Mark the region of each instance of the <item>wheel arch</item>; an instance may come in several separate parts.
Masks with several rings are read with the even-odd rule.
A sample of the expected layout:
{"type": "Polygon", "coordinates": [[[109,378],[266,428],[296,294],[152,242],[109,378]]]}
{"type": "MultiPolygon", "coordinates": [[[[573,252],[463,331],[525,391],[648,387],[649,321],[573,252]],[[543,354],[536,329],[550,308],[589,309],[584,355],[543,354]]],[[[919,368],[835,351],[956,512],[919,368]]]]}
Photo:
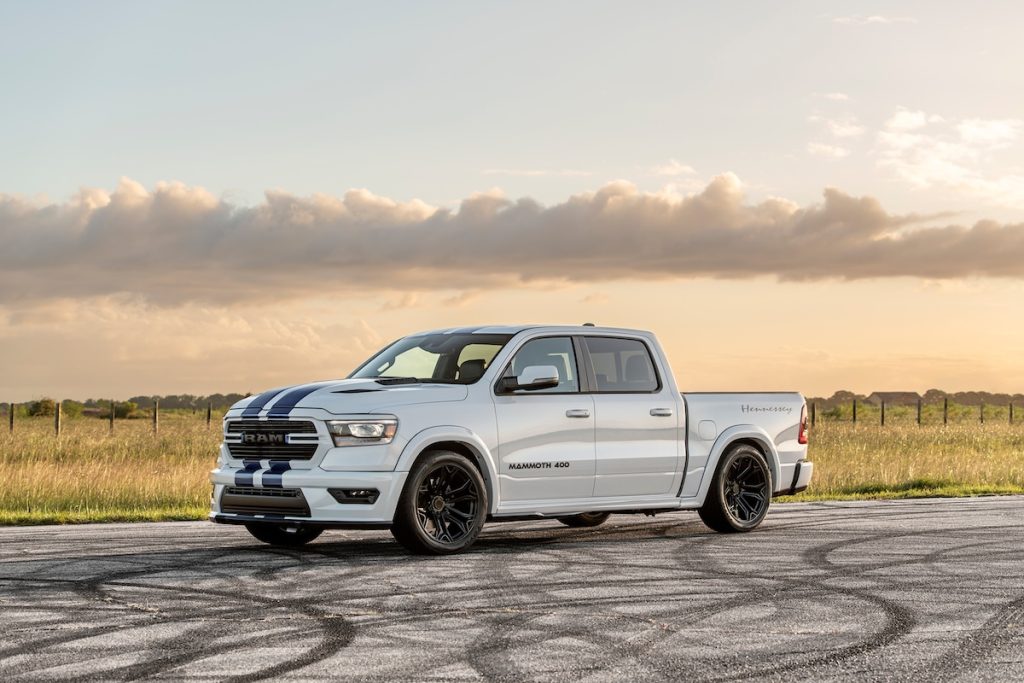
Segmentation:
{"type": "Polygon", "coordinates": [[[432,451],[447,450],[464,455],[475,465],[480,472],[485,484],[488,498],[488,512],[493,513],[497,508],[497,474],[489,450],[480,437],[466,429],[458,427],[435,427],[423,431],[414,436],[405,447],[395,470],[402,471],[409,471],[420,457],[432,451]]]}
{"type": "Polygon", "coordinates": [[[697,497],[701,501],[705,500],[713,478],[723,455],[737,445],[748,445],[758,450],[766,458],[772,482],[771,489],[774,494],[781,479],[780,460],[772,439],[763,429],[755,425],[737,425],[722,432],[715,441],[708,459],[708,463],[704,471],[697,497]]]}

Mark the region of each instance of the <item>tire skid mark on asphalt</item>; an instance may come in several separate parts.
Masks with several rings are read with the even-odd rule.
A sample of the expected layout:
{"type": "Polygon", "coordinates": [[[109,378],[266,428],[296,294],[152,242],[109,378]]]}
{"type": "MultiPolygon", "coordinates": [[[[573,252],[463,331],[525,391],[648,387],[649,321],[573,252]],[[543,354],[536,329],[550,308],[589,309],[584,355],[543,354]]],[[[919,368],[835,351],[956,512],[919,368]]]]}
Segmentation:
{"type": "Polygon", "coordinates": [[[994,653],[1012,644],[1024,644],[1024,596],[1020,596],[1003,605],[980,627],[967,634],[946,652],[918,671],[917,675],[924,679],[941,677],[947,679],[976,672],[994,653]]]}
{"type": "MultiPolygon", "coordinates": [[[[874,571],[934,563],[958,551],[957,547],[937,549],[923,556],[848,567],[830,556],[837,548],[820,550],[816,575],[800,577],[800,529],[829,528],[823,523],[799,526],[794,517],[808,512],[788,512],[722,554],[723,536],[715,534],[696,536],[698,526],[682,521],[655,520],[613,525],[595,530],[562,530],[538,524],[489,529],[474,552],[461,558],[419,561],[378,542],[317,543],[299,557],[240,544],[225,547],[221,534],[209,533],[172,555],[163,544],[146,544],[156,552],[122,556],[84,552],[69,540],[65,545],[78,554],[47,563],[34,556],[3,564],[9,569],[24,561],[37,561],[23,571],[69,571],[77,560],[85,560],[95,574],[100,602],[81,596],[87,607],[71,612],[85,620],[100,611],[102,618],[123,620],[137,602],[132,591],[151,596],[169,623],[215,621],[223,626],[234,614],[246,634],[256,626],[249,608],[260,605],[278,615],[302,613],[281,644],[307,648],[297,656],[243,676],[243,681],[283,675],[322,663],[351,644],[353,637],[367,635],[398,645],[408,640],[395,627],[454,615],[482,628],[499,629],[511,609],[531,612],[484,667],[495,679],[540,675],[504,665],[515,649],[571,637],[593,645],[600,654],[586,653],[566,677],[583,677],[628,663],[635,673],[637,664],[665,678],[714,679],[709,670],[680,661],[659,662],[651,651],[670,638],[688,637],[693,625],[733,608],[724,603],[757,604],[757,598],[784,609],[788,600],[840,594],[863,601],[862,593],[896,585],[893,577],[869,575],[874,571]],[[705,582],[714,588],[728,575],[713,554],[764,557],[769,536],[774,545],[794,549],[770,575],[732,570],[733,589],[728,599],[692,610],[693,603],[710,596],[672,586],[673,579],[688,589],[705,582]],[[500,610],[487,606],[508,587],[494,577],[512,565],[522,569],[523,591],[511,595],[500,610]],[[853,576],[872,583],[868,588],[827,585],[829,580],[853,576]],[[644,617],[621,611],[638,597],[652,605],[644,617]],[[359,585],[378,576],[387,586],[370,591],[359,585]],[[384,613],[352,618],[368,603],[384,613]],[[466,585],[468,564],[480,578],[479,585],[466,585]],[[603,632],[593,624],[622,623],[624,627],[603,632]],[[465,607],[449,609],[453,589],[465,607]],[[802,589],[784,590],[799,578],[809,579],[802,589]],[[617,551],[616,543],[630,543],[630,551],[617,551]],[[202,576],[202,586],[181,583],[187,581],[202,576]],[[123,577],[109,567],[121,562],[123,577]],[[225,602],[235,607],[218,611],[214,607],[225,602]],[[630,619],[638,624],[639,632],[629,630],[630,619]],[[320,615],[305,612],[320,604],[320,615]],[[577,597],[574,590],[595,589],[577,597]],[[676,563],[666,562],[675,549],[676,563]],[[649,574],[630,578],[641,569],[649,574]],[[766,584],[782,587],[765,591],[766,584]],[[642,556],[651,561],[629,561],[642,556]]],[[[113,676],[124,677],[134,671],[155,677],[217,653],[175,659],[172,650],[185,651],[200,626],[192,626],[177,636],[150,642],[143,660],[113,676]]],[[[784,653],[779,667],[761,668],[761,675],[779,675],[791,670],[810,677],[828,671],[837,653],[848,659],[858,655],[842,649],[823,654],[824,662],[808,661],[809,651],[784,653]]],[[[389,671],[398,677],[421,678],[465,659],[451,646],[440,653],[389,671]]],[[[54,609],[67,607],[63,591],[72,590],[76,580],[17,581],[26,577],[11,577],[21,596],[30,584],[44,607],[51,594],[54,609]]],[[[866,542],[859,527],[884,521],[857,511],[830,526],[851,525],[837,533],[853,535],[842,548],[866,542]]],[[[1006,530],[1006,526],[949,528],[928,532],[875,534],[882,540],[930,533],[975,534],[981,529],[1006,530]]],[[[849,646],[870,655],[871,640],[892,638],[882,629],[849,646]]],[[[136,614],[128,625],[147,625],[152,615],[136,614]]],[[[742,669],[733,678],[759,675],[757,670],[742,669]]],[[[85,638],[80,629],[71,641],[85,638]]],[[[39,671],[53,665],[40,661],[39,671]]],[[[262,641],[245,644],[258,649],[262,641]]]]}

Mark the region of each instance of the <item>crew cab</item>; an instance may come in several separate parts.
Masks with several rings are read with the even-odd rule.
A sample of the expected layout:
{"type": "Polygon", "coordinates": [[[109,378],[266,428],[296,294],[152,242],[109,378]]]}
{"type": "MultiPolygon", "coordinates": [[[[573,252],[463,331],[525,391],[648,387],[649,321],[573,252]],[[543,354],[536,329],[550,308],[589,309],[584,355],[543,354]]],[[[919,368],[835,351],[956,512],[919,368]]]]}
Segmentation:
{"type": "Polygon", "coordinates": [[[796,392],[730,393],[679,393],[666,356],[654,334],[645,331],[591,326],[522,326],[459,327],[414,334],[392,342],[345,378],[273,389],[237,402],[226,415],[218,465],[212,472],[212,522],[244,525],[259,540],[276,545],[301,546],[330,528],[387,528],[408,550],[426,554],[448,554],[469,548],[486,522],[548,517],[573,527],[597,526],[614,513],[658,513],[695,509],[710,528],[722,532],[748,532],[763,522],[772,497],[806,489],[814,468],[807,458],[808,425],[805,400],[796,392]]]}

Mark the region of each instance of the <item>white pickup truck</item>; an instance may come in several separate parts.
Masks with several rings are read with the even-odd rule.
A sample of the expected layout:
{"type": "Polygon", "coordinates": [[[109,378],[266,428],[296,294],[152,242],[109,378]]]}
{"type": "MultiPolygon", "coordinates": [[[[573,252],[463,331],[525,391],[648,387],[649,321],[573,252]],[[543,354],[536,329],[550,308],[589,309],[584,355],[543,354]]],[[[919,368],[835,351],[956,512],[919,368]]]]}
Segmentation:
{"type": "Polygon", "coordinates": [[[212,471],[212,521],[244,525],[258,540],[277,545],[302,546],[328,528],[389,528],[400,543],[417,553],[448,554],[469,548],[486,522],[550,517],[570,526],[597,526],[612,513],[656,513],[696,509],[707,526],[722,532],[752,531],[765,518],[772,496],[805,490],[814,469],[806,458],[808,430],[805,400],[797,393],[679,393],[663,350],[652,332],[584,326],[497,326],[438,330],[407,336],[385,347],[344,379],[275,389],[240,401],[226,414],[218,467],[212,471]]]}

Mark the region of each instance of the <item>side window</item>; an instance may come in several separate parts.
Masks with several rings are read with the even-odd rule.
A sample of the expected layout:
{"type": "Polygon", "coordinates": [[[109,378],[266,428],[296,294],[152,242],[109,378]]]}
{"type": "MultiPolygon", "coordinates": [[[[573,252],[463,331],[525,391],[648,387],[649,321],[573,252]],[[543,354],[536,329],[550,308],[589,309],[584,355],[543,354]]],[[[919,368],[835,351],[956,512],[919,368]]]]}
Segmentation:
{"type": "Polygon", "coordinates": [[[555,366],[559,379],[559,386],[524,393],[558,393],[579,392],[579,387],[576,360],[572,342],[569,337],[537,338],[528,342],[517,351],[505,373],[506,377],[517,376],[528,366],[555,366]]]}
{"type": "Polygon", "coordinates": [[[584,337],[591,360],[599,392],[632,392],[637,393],[658,391],[659,384],[652,358],[646,345],[639,340],[607,337],[584,337]]]}

